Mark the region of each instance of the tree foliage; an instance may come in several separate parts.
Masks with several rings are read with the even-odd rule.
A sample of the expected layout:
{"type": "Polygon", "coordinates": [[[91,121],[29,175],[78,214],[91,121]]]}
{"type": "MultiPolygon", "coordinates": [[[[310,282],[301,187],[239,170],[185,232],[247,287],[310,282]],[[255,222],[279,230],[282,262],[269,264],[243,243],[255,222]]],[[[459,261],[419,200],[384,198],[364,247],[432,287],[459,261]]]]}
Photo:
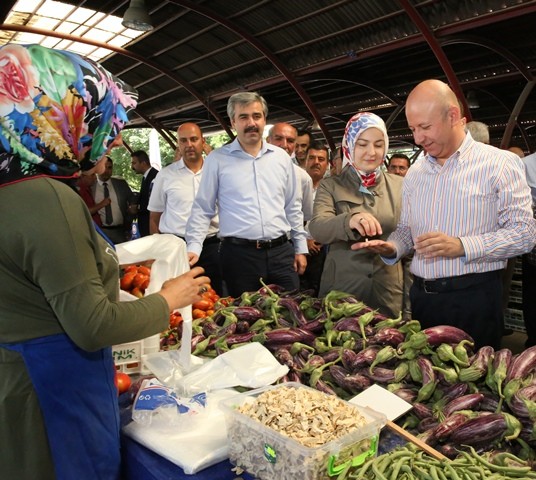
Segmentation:
{"type": "MultiPolygon", "coordinates": [[[[110,154],[114,162],[113,174],[124,178],[133,190],[139,191],[141,184],[141,175],[136,174],[131,167],[131,156],[126,147],[115,147],[110,154]]],[[[152,129],[141,129],[137,128],[123,130],[122,135],[124,143],[128,145],[133,151],[139,150],[143,150],[149,153],[149,136],[152,129]]],[[[162,168],[174,162],[175,153],[173,148],[159,135],[159,144],[162,168]]],[[[230,138],[227,133],[221,133],[206,138],[207,143],[214,149],[220,147],[229,141],[230,138]]]]}

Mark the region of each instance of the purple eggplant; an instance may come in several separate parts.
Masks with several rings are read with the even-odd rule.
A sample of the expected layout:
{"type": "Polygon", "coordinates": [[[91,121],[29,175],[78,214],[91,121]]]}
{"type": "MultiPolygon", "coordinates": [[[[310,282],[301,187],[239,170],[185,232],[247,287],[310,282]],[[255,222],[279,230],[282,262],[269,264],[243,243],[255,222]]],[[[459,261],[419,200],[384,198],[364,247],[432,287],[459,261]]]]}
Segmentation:
{"type": "Polygon", "coordinates": [[[354,370],[362,367],[371,365],[374,361],[378,352],[382,348],[374,344],[374,346],[370,346],[358,352],[356,356],[354,366],[354,370]]]}
{"type": "Polygon", "coordinates": [[[428,417],[421,419],[417,426],[417,430],[419,433],[423,433],[429,430],[432,430],[436,428],[438,424],[438,420],[433,417],[428,417]]]}
{"type": "Polygon", "coordinates": [[[280,364],[285,365],[292,369],[296,366],[295,365],[293,357],[290,352],[287,348],[278,348],[273,354],[280,364]]]}
{"type": "Polygon", "coordinates": [[[435,429],[434,434],[437,439],[442,441],[448,439],[451,434],[454,430],[458,428],[466,422],[469,418],[468,414],[461,413],[454,413],[443,420],[435,429]]]}
{"type": "Polygon", "coordinates": [[[394,347],[398,347],[405,339],[405,335],[396,328],[390,327],[386,327],[379,330],[371,337],[369,339],[370,344],[389,345],[394,347]]]}
{"type": "Polygon", "coordinates": [[[445,417],[449,417],[451,415],[455,412],[461,410],[476,410],[484,398],[484,395],[481,393],[473,393],[471,394],[467,394],[452,400],[445,406],[442,413],[445,417]]]}
{"type": "Polygon", "coordinates": [[[508,426],[504,415],[495,413],[485,414],[489,412],[483,412],[474,418],[469,419],[461,425],[453,430],[450,436],[451,441],[458,444],[471,445],[477,445],[485,443],[489,444],[501,440],[508,431],[508,426]]]}
{"type": "Polygon", "coordinates": [[[244,333],[231,335],[226,337],[225,341],[226,341],[227,345],[232,346],[230,345],[235,345],[252,341],[255,335],[255,332],[248,332],[244,333]]]}
{"type": "Polygon", "coordinates": [[[488,372],[486,376],[486,384],[492,391],[496,393],[503,399],[502,386],[508,374],[508,371],[512,362],[512,353],[510,349],[504,348],[503,349],[496,351],[490,365],[488,365],[488,372]]]}
{"type": "Polygon", "coordinates": [[[361,365],[356,366],[357,356],[358,355],[354,350],[346,348],[342,350],[341,356],[341,360],[344,368],[350,372],[352,372],[361,365]]]}
{"type": "Polygon", "coordinates": [[[520,418],[529,418],[533,421],[536,421],[536,385],[531,385],[526,387],[521,388],[514,394],[512,396],[507,403],[513,413],[520,418]]]}
{"type": "Polygon", "coordinates": [[[482,346],[472,358],[470,366],[459,370],[459,378],[461,382],[474,382],[486,376],[490,359],[493,359],[494,351],[493,347],[489,346],[482,346]]]}
{"type": "Polygon", "coordinates": [[[395,378],[395,371],[391,369],[379,367],[376,367],[373,372],[370,372],[368,368],[358,372],[364,375],[375,382],[382,383],[390,383],[394,382],[395,378]]]}
{"type": "Polygon", "coordinates": [[[506,382],[508,382],[514,379],[522,379],[526,377],[536,369],[536,345],[530,347],[526,349],[515,357],[512,361],[507,375],[506,382]]]}
{"type": "Polygon", "coordinates": [[[298,328],[280,328],[255,335],[254,340],[266,345],[277,345],[298,342],[304,343],[310,345],[314,343],[316,337],[312,332],[298,328]]]}
{"type": "Polygon", "coordinates": [[[443,343],[452,344],[458,344],[463,340],[467,340],[474,343],[474,341],[471,336],[464,331],[456,327],[448,325],[440,325],[438,326],[431,327],[422,331],[427,337],[429,345],[437,346],[443,343]]]}
{"type": "Polygon", "coordinates": [[[305,325],[308,322],[298,304],[294,299],[287,297],[281,297],[278,301],[278,306],[285,308],[288,312],[291,320],[294,324],[294,326],[301,327],[305,325]]]}
{"type": "Polygon", "coordinates": [[[246,321],[251,325],[256,321],[264,317],[264,313],[257,308],[249,306],[239,306],[232,309],[232,313],[238,318],[236,319],[246,321]]]}
{"type": "Polygon", "coordinates": [[[400,388],[392,392],[407,402],[411,404],[416,401],[417,395],[417,391],[411,388],[400,388]]]}
{"type": "Polygon", "coordinates": [[[413,405],[413,411],[416,416],[421,420],[428,417],[432,417],[433,416],[433,412],[431,408],[427,405],[420,402],[415,402],[413,405]]]}
{"type": "Polygon", "coordinates": [[[370,379],[360,374],[351,374],[344,368],[338,365],[331,365],[329,368],[329,372],[335,383],[348,392],[354,394],[362,391],[371,385],[370,379]]]}
{"type": "Polygon", "coordinates": [[[467,383],[460,382],[449,386],[443,389],[443,394],[442,399],[447,403],[454,399],[465,395],[469,387],[467,383]]]}

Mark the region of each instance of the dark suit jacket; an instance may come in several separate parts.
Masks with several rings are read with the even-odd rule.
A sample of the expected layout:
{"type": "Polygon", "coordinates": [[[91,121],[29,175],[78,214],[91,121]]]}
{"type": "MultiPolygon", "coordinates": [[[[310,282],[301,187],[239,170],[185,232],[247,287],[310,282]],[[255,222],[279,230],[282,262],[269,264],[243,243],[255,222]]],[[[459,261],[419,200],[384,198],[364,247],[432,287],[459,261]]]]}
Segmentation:
{"type": "Polygon", "coordinates": [[[151,167],[141,186],[139,198],[138,226],[141,237],[149,235],[149,219],[150,213],[147,208],[149,203],[150,193],[151,195],[153,181],[159,171],[152,167],[151,167]]]}
{"type": "MultiPolygon", "coordinates": [[[[128,206],[135,201],[135,196],[128,184],[123,178],[116,178],[112,177],[107,182],[115,192],[118,199],[119,207],[123,216],[124,224],[126,230],[130,230],[130,226],[133,220],[132,215],[129,215],[128,210],[128,206]]],[[[92,186],[92,192],[94,198],[95,196],[96,184],[92,186]]]]}

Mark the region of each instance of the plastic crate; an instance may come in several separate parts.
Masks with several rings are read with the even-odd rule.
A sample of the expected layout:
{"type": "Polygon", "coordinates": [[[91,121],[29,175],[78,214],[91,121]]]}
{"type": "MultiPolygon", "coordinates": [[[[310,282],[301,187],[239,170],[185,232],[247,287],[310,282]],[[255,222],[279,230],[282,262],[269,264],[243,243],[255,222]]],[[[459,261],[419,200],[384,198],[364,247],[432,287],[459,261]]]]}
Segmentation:
{"type": "Polygon", "coordinates": [[[506,328],[510,328],[517,331],[526,332],[522,310],[511,308],[506,308],[504,315],[504,325],[506,328]]]}
{"type": "Polygon", "coordinates": [[[149,353],[158,352],[160,344],[160,335],[154,335],[145,339],[137,341],[116,345],[112,347],[113,358],[117,370],[129,374],[139,374],[146,375],[152,373],[144,366],[142,356],[149,353]]]}
{"type": "Polygon", "coordinates": [[[219,405],[225,413],[229,444],[229,455],[231,463],[245,470],[260,480],[314,480],[329,479],[341,472],[349,461],[355,466],[363,464],[368,458],[377,455],[379,432],[386,422],[385,416],[370,409],[350,404],[341,399],[339,401],[358,410],[366,420],[366,425],[321,446],[314,448],[307,447],[292,439],[262,424],[258,421],[242,413],[238,412],[237,408],[246,402],[252,402],[264,391],[286,387],[309,389],[322,396],[328,395],[297,383],[290,382],[249,391],[221,401],[219,405]]]}

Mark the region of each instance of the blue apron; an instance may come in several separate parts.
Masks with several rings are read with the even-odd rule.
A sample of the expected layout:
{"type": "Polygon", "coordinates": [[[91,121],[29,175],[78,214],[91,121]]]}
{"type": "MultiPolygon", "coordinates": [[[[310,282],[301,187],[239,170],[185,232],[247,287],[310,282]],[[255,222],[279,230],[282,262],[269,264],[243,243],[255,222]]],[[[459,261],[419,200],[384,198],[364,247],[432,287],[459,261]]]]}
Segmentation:
{"type": "Polygon", "coordinates": [[[36,393],[44,420],[57,480],[117,480],[120,476],[120,463],[119,412],[116,388],[114,384],[114,369],[111,348],[102,349],[95,352],[87,352],[78,347],[64,334],[38,338],[15,344],[0,344],[4,348],[18,352],[22,355],[29,375],[36,393]]]}

